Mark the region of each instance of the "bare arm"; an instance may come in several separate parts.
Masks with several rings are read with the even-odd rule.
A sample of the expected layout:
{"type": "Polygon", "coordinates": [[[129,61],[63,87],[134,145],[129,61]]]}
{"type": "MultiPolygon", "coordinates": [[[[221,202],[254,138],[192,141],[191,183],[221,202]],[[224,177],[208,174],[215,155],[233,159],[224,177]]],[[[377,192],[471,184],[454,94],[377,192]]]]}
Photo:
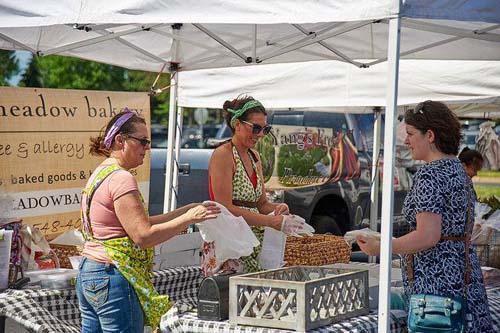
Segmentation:
{"type": "Polygon", "coordinates": [[[198,203],[193,203],[186,205],[175,210],[167,213],[148,217],[151,224],[155,224],[164,223],[169,221],[180,216],[185,213],[190,209],[198,205],[198,203]]]}
{"type": "Polygon", "coordinates": [[[408,254],[415,253],[426,250],[435,246],[439,241],[441,237],[441,232],[442,220],[441,215],[428,212],[424,212],[416,214],[417,226],[416,230],[394,240],[392,249],[395,254],[408,254]]]}
{"type": "Polygon", "coordinates": [[[249,225],[258,226],[268,226],[278,230],[281,230],[282,216],[271,216],[255,213],[232,204],[232,183],[234,171],[232,162],[233,160],[232,151],[228,147],[222,146],[214,151],[210,161],[209,170],[209,174],[215,201],[223,205],[235,216],[242,216],[249,225]]]}
{"type": "MultiPolygon", "coordinates": [[[[417,229],[401,237],[394,239],[392,245],[392,252],[396,254],[408,254],[415,253],[426,250],[436,245],[439,241],[441,237],[441,225],[442,220],[441,215],[428,212],[424,212],[416,214],[417,225],[417,229]]],[[[357,241],[362,251],[369,255],[380,255],[380,242],[372,238],[358,237],[357,241]]]]}
{"type": "Polygon", "coordinates": [[[189,224],[215,218],[220,210],[215,206],[206,206],[198,205],[188,210],[184,207],[176,211],[164,215],[176,216],[173,219],[164,221],[153,225],[146,214],[141,200],[137,191],[133,191],[124,195],[114,201],[115,212],[119,220],[127,234],[132,240],[136,244],[142,248],[149,248],[161,243],[171,238],[186,228],[189,224]]]}

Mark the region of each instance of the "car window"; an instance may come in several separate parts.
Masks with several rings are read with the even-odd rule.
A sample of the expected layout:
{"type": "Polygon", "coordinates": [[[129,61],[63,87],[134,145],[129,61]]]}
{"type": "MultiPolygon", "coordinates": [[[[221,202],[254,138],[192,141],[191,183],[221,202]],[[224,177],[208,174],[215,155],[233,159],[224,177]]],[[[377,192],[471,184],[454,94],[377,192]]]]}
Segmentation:
{"type": "Polygon", "coordinates": [[[336,131],[344,131],[344,132],[348,130],[348,126],[345,115],[341,113],[321,112],[304,112],[304,122],[303,126],[310,127],[330,128],[336,131]]]}
{"type": "Polygon", "coordinates": [[[167,148],[167,132],[168,132],[166,127],[158,124],[153,124],[151,127],[151,147],[154,148],[167,148]]]}
{"type": "Polygon", "coordinates": [[[286,112],[278,112],[278,111],[271,114],[273,115],[268,118],[269,123],[273,125],[280,125],[299,126],[303,126],[304,114],[295,112],[294,113],[286,112]]]}

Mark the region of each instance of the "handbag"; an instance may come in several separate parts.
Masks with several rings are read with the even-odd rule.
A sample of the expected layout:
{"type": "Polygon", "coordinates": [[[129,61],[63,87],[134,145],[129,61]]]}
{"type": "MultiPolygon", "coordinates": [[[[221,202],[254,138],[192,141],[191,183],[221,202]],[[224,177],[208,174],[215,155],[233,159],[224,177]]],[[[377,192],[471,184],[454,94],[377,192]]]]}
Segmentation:
{"type": "MultiPolygon", "coordinates": [[[[465,331],[465,318],[467,302],[467,290],[466,286],[470,283],[471,277],[470,259],[469,255],[470,245],[470,229],[472,225],[471,206],[471,201],[469,198],[465,232],[463,236],[442,236],[440,241],[461,241],[465,242],[465,260],[463,295],[458,297],[451,297],[428,294],[414,294],[410,296],[409,304],[408,325],[409,332],[413,333],[420,332],[432,332],[461,333],[465,331]]],[[[413,255],[410,253],[407,268],[408,281],[412,283],[414,278],[413,263],[413,255]]]]}

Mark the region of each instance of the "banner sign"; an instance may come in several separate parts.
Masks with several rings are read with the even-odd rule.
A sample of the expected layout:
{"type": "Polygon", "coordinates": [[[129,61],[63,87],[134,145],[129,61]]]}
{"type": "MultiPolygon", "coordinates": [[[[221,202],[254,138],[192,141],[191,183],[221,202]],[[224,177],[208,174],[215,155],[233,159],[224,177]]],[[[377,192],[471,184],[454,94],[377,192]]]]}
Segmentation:
{"type": "MultiPolygon", "coordinates": [[[[51,239],[58,234],[81,226],[79,211],[80,205],[81,191],[91,173],[104,158],[90,155],[89,150],[90,137],[96,137],[112,117],[127,107],[144,117],[150,129],[150,106],[148,93],[47,89],[0,87],[0,194],[12,203],[6,212],[1,212],[4,218],[22,218],[23,222],[36,226],[51,239]]],[[[149,190],[149,154],[147,154],[143,165],[131,171],[136,177],[143,195],[147,201],[149,190]]]]}
{"type": "Polygon", "coordinates": [[[356,178],[360,177],[360,166],[357,149],[353,144],[349,132],[341,131],[336,132],[330,128],[305,127],[280,125],[275,128],[265,137],[258,142],[256,148],[260,153],[263,165],[263,171],[267,189],[284,189],[297,188],[356,178]]]}

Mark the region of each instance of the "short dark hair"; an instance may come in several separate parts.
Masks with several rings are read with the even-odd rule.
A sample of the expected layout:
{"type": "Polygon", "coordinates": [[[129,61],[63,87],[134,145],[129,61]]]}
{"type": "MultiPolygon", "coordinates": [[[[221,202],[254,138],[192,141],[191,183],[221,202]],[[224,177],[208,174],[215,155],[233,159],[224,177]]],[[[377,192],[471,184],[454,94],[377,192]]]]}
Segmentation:
{"type": "Polygon", "coordinates": [[[454,113],[443,103],[429,100],[418,104],[414,109],[407,110],[404,117],[405,123],[414,127],[422,133],[426,133],[429,129],[434,133],[435,139],[435,144],[438,150],[446,154],[457,155],[462,135],[461,134],[461,127],[458,119],[454,113]]]}
{"type": "Polygon", "coordinates": [[[477,169],[481,169],[484,159],[482,155],[479,151],[465,147],[460,153],[458,156],[459,160],[464,164],[468,166],[472,166],[476,168],[477,169]]]}
{"type": "MultiPolygon", "coordinates": [[[[251,96],[241,95],[236,98],[230,101],[226,100],[223,105],[224,115],[225,120],[227,124],[230,128],[234,134],[234,129],[231,123],[231,121],[233,114],[226,110],[230,109],[237,110],[241,108],[248,102],[255,99],[251,96]]],[[[238,119],[243,121],[247,121],[250,115],[254,113],[261,113],[267,116],[267,113],[264,107],[261,105],[249,109],[238,118],[238,119]]]]}

